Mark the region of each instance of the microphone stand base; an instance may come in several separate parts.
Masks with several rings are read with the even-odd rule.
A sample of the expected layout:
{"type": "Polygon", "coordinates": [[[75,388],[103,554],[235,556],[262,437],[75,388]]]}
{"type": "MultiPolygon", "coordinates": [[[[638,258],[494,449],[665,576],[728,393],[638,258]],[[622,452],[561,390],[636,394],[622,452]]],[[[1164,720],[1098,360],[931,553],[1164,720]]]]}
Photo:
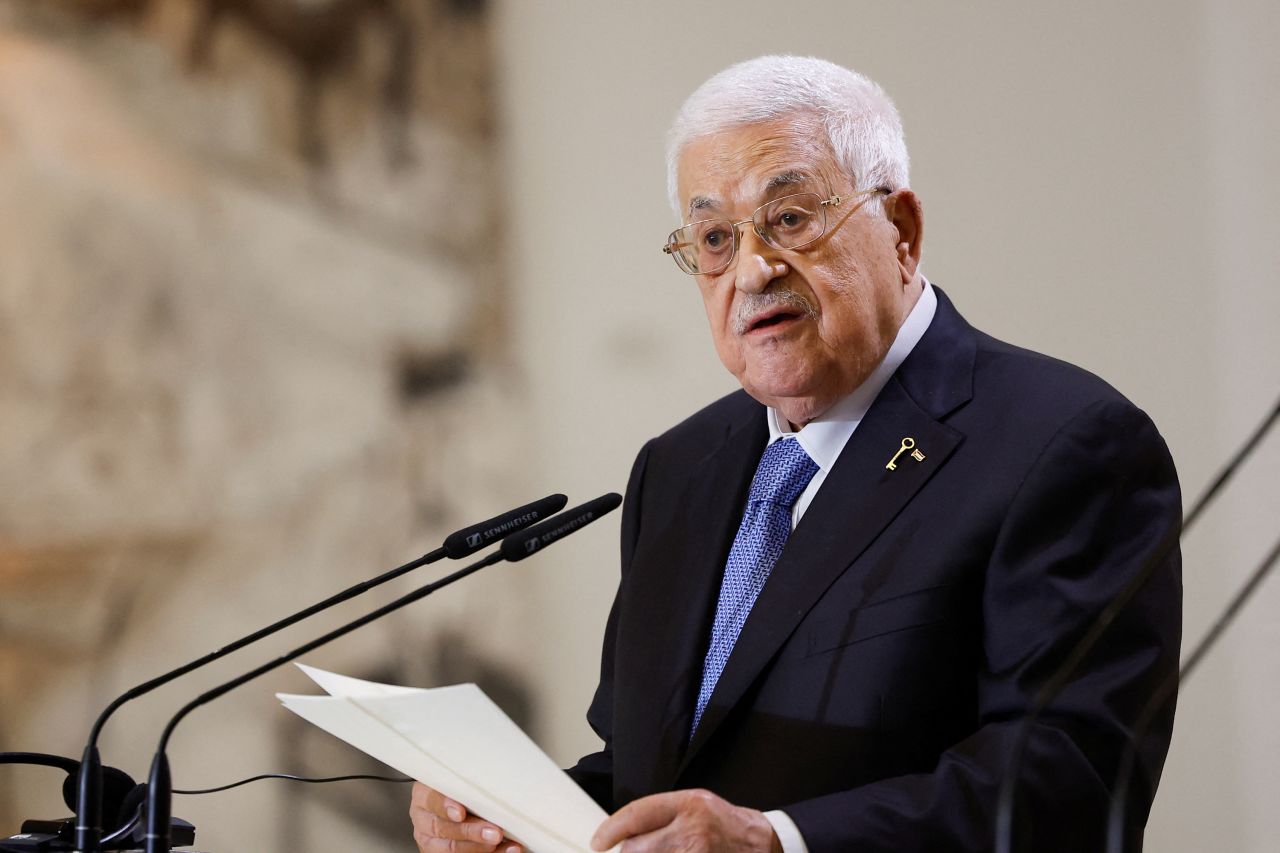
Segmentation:
{"type": "MultiPolygon", "coordinates": [[[[58,820],[27,820],[23,822],[20,834],[0,839],[0,853],[70,853],[77,850],[75,843],[75,818],[70,817],[58,820]]],[[[127,837],[101,847],[104,853],[128,853],[145,850],[144,828],[140,823],[136,830],[127,837]]],[[[189,822],[173,817],[170,822],[171,849],[186,848],[195,843],[195,828],[189,822]]],[[[183,849],[180,853],[197,853],[183,849]]]]}

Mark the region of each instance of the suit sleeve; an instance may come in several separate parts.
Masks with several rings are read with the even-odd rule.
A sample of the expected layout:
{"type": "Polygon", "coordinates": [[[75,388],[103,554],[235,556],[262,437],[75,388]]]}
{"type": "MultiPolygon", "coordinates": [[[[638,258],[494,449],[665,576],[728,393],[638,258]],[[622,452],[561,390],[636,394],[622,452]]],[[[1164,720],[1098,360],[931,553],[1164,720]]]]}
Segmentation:
{"type": "MultiPolygon", "coordinates": [[[[613,778],[612,728],[613,665],[616,642],[616,626],[621,588],[608,617],[603,643],[599,683],[587,713],[588,723],[603,742],[602,749],[583,757],[576,765],[566,771],[590,796],[608,812],[614,811],[613,778]]],[[[639,453],[630,474],[624,500],[621,527],[621,551],[622,583],[625,584],[639,532],[639,518],[644,474],[649,448],[647,443],[639,453]]]]}
{"type": "MultiPolygon", "coordinates": [[[[1140,708],[1158,683],[1177,669],[1181,604],[1180,557],[1173,532],[1181,523],[1180,495],[1169,451],[1146,415],[1127,402],[1111,400],[1089,405],[1056,433],[1027,472],[1002,522],[986,568],[982,594],[982,664],[978,672],[978,729],[943,753],[931,773],[896,777],[786,806],[812,853],[855,850],[859,853],[992,850],[997,794],[1015,737],[1040,688],[1063,662],[1097,616],[1149,560],[1159,565],[1030,730],[1018,781],[1016,849],[1068,853],[1101,849],[1106,810],[1116,764],[1140,708]]],[[[1128,834],[1138,843],[1171,736],[1173,708],[1169,707],[1143,740],[1128,834]]]]}

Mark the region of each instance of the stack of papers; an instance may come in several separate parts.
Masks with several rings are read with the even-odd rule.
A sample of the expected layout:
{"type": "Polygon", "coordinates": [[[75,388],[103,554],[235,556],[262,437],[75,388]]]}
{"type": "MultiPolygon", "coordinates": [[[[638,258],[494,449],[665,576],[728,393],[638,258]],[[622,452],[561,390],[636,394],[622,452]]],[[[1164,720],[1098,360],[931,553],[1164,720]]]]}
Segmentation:
{"type": "Polygon", "coordinates": [[[474,684],[422,689],[373,683],[299,665],[330,696],[277,695],[286,708],[380,761],[462,803],[471,812],[502,827],[510,837],[534,853],[590,852],[589,840],[607,814],[474,684]]]}

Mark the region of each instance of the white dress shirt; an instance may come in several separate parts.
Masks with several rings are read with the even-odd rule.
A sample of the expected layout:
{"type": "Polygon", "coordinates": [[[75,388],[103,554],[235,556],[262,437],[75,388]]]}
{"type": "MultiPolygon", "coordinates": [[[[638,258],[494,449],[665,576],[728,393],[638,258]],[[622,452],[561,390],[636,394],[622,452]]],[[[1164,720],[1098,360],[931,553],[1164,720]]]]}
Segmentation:
{"type": "MultiPolygon", "coordinates": [[[[771,407],[766,413],[769,432],[769,443],[788,437],[795,437],[802,447],[818,466],[818,470],[792,507],[792,530],[808,508],[847,442],[888,380],[915,347],[929,326],[936,312],[937,300],[930,283],[925,279],[922,293],[898,332],[884,359],[863,383],[849,395],[836,402],[829,410],[797,431],[791,431],[789,422],[771,407]]],[[[780,841],[784,853],[808,853],[808,849],[794,821],[782,809],[765,813],[780,841]]]]}

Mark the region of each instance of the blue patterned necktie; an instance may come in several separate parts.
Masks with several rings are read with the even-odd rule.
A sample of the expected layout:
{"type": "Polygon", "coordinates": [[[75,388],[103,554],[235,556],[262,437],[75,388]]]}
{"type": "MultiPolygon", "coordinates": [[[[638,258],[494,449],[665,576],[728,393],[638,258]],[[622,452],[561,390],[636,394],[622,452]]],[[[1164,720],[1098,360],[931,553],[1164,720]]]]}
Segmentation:
{"type": "Polygon", "coordinates": [[[704,662],[703,675],[690,736],[696,731],[711,696],[750,611],[780,555],[791,531],[791,508],[819,468],[794,438],[786,438],[767,447],[759,463],[750,488],[748,503],[728,557],[722,580],[710,643],[704,662]]]}

